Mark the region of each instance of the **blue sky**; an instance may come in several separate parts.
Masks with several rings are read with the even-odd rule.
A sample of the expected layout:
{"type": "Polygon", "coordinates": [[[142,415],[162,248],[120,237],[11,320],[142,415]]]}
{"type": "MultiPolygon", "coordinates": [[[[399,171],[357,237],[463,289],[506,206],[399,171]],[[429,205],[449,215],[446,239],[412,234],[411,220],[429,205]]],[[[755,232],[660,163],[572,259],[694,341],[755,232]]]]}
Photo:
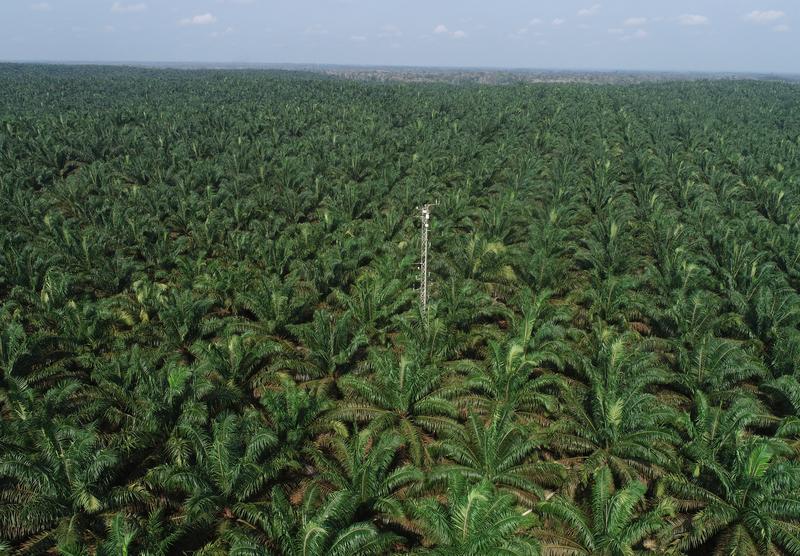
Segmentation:
{"type": "Polygon", "coordinates": [[[0,0],[0,60],[298,63],[519,67],[542,68],[751,71],[800,73],[800,0],[565,0],[554,2],[515,0],[288,0],[0,0]]]}

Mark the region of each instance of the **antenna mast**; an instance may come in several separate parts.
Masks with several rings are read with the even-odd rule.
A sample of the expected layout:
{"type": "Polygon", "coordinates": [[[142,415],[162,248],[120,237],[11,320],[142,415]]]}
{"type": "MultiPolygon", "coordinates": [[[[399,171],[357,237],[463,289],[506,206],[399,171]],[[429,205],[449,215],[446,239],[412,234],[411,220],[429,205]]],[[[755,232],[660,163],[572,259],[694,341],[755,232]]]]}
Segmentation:
{"type": "Polygon", "coordinates": [[[421,215],[421,250],[420,273],[420,287],[419,292],[420,300],[420,304],[423,314],[427,313],[427,307],[429,295],[428,283],[429,277],[428,265],[429,241],[429,233],[431,209],[432,204],[427,204],[420,207],[421,215]]]}

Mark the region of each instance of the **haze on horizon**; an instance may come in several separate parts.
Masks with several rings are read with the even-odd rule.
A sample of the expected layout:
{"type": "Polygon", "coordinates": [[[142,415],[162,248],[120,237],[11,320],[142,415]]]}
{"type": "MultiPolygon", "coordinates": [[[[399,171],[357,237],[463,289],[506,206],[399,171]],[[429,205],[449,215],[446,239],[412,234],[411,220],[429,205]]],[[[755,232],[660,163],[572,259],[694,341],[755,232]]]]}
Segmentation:
{"type": "Polygon", "coordinates": [[[500,0],[491,3],[468,0],[409,1],[391,4],[374,0],[294,0],[290,3],[267,0],[4,0],[0,5],[0,61],[37,61],[267,63],[487,67],[800,73],[800,5],[794,0],[652,0],[566,0],[559,2],[500,0]]]}

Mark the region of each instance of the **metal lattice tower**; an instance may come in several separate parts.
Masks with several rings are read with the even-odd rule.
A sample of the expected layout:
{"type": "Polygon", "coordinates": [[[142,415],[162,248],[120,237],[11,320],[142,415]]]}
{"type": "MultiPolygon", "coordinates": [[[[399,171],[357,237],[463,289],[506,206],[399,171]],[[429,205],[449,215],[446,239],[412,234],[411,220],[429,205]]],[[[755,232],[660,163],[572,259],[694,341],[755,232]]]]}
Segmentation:
{"type": "Polygon", "coordinates": [[[430,241],[429,238],[430,218],[432,205],[427,204],[420,207],[421,215],[421,249],[419,289],[420,305],[423,313],[427,312],[427,307],[429,296],[429,281],[428,258],[430,241]]]}

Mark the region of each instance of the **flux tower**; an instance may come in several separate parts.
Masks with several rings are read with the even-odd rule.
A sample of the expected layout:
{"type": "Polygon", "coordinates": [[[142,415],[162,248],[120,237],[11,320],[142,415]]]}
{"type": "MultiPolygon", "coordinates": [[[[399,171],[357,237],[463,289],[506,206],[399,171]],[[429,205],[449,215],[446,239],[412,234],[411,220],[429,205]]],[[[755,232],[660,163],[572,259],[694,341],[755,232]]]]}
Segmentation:
{"type": "Polygon", "coordinates": [[[419,290],[420,304],[423,314],[427,312],[427,307],[429,296],[429,281],[428,258],[430,242],[429,235],[431,210],[432,204],[427,204],[420,207],[421,229],[421,248],[419,290]]]}

